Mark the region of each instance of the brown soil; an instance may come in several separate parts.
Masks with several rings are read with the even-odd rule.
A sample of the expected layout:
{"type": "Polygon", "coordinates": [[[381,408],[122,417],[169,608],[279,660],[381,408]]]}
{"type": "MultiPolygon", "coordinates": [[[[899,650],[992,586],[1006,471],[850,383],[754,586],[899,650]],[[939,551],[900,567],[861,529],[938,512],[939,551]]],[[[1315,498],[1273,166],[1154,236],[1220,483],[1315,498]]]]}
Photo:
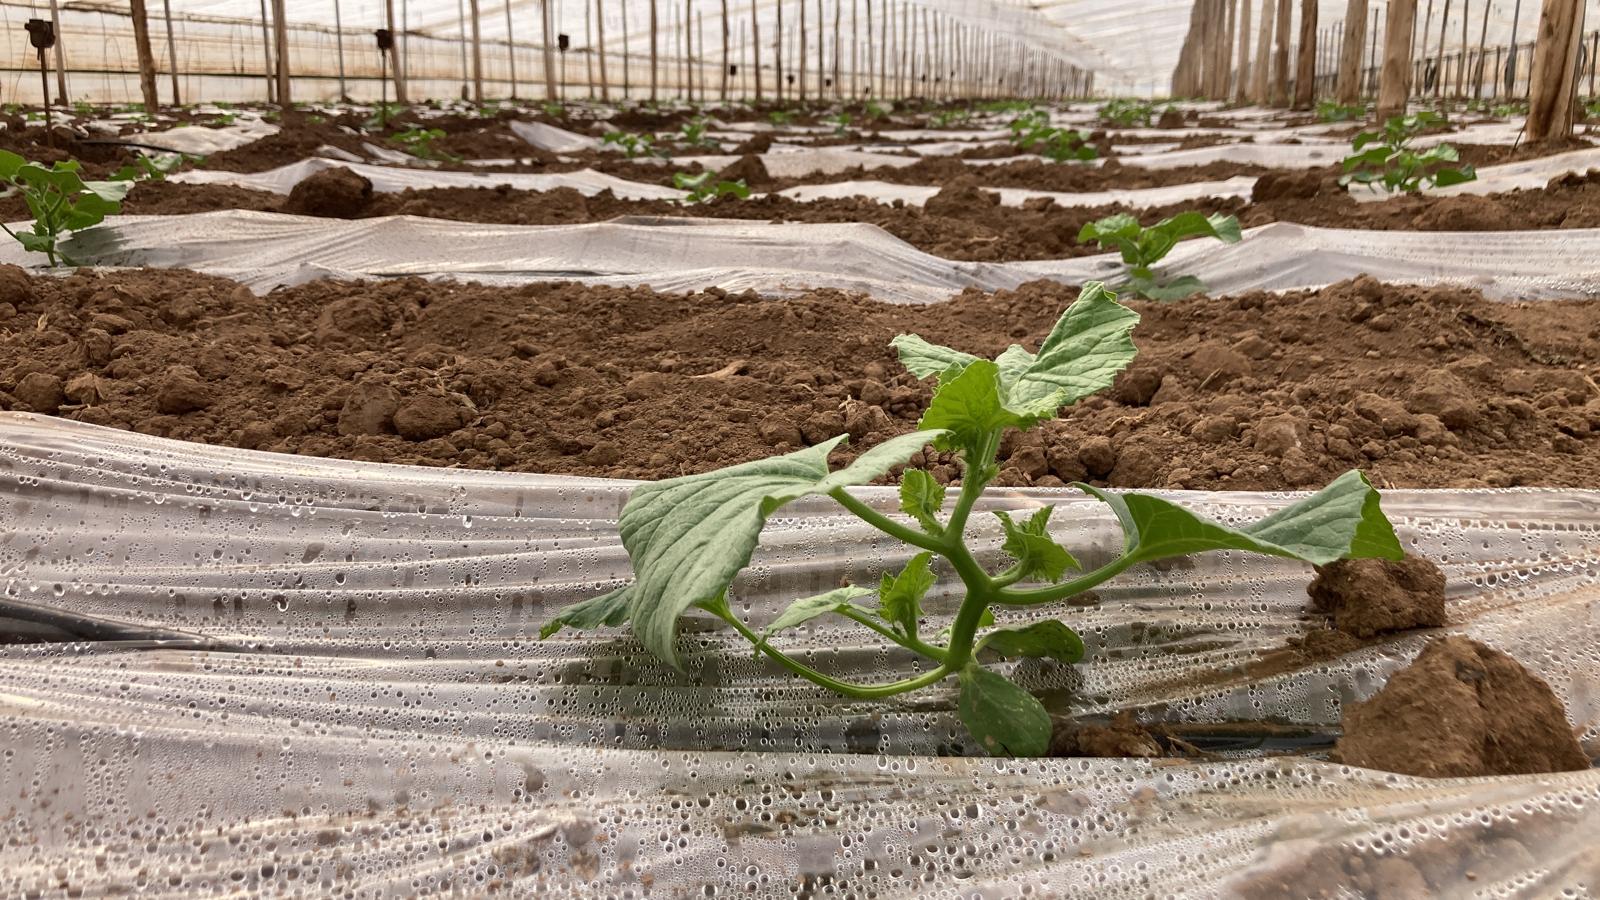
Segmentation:
{"type": "Polygon", "coordinates": [[[1383,633],[1443,625],[1445,621],[1445,577],[1430,560],[1408,555],[1404,560],[1363,559],[1343,560],[1317,568],[1317,575],[1307,589],[1314,609],[1332,617],[1335,629],[1358,638],[1370,638],[1383,633]]]}
{"type": "MultiPolygon", "coordinates": [[[[189,440],[330,457],[618,477],[664,478],[754,459],[850,431],[856,450],[914,428],[930,392],[896,363],[887,342],[900,331],[991,356],[1012,342],[1035,343],[1076,293],[1045,281],[992,295],[973,291],[930,307],[895,306],[824,290],[781,301],[712,291],[688,296],[567,284],[501,288],[401,280],[372,283],[317,282],[256,297],[232,282],[179,271],[142,271],[31,278],[9,267],[0,276],[0,405],[189,440]],[[395,418],[402,407],[449,404],[429,438],[395,418]]],[[[1350,467],[1364,468],[1380,486],[1449,487],[1532,485],[1600,487],[1600,394],[1589,374],[1600,360],[1600,302],[1495,303],[1469,290],[1386,287],[1360,278],[1318,291],[1134,306],[1145,316],[1135,336],[1142,356],[1108,393],[1079,403],[1059,419],[1005,443],[1001,484],[1056,486],[1075,479],[1135,488],[1272,489],[1316,487],[1350,467]]],[[[959,477],[954,460],[931,451],[915,460],[946,481],[959,477]]]]}
{"type": "Polygon", "coordinates": [[[1454,636],[1434,639],[1411,665],[1392,676],[1375,696],[1346,709],[1336,757],[1345,764],[1427,777],[1468,777],[1586,770],[1592,765],[1576,740],[1563,708],[1547,684],[1510,657],[1466,637],[1454,636]]]}

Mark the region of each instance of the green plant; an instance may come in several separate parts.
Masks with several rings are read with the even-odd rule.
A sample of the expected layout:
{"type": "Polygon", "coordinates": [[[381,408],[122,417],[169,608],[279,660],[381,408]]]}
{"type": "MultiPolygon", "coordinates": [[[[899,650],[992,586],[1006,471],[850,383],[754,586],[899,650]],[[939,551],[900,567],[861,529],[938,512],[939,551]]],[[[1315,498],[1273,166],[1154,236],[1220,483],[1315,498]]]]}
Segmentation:
{"type": "Polygon", "coordinates": [[[1149,127],[1156,115],[1152,103],[1129,99],[1114,99],[1098,107],[1098,116],[1102,121],[1124,127],[1149,127]]]}
{"type": "Polygon", "coordinates": [[[563,119],[567,119],[567,111],[564,105],[558,102],[552,101],[547,101],[542,104],[542,109],[545,115],[550,118],[563,119]]]}
{"type": "Polygon", "coordinates": [[[693,147],[717,147],[719,142],[706,136],[708,125],[707,119],[702,118],[695,118],[681,126],[678,136],[679,141],[693,147]]]}
{"type": "Polygon", "coordinates": [[[1241,240],[1240,226],[1235,216],[1216,214],[1208,217],[1198,212],[1189,211],[1164,219],[1149,227],[1141,226],[1137,218],[1128,214],[1116,214],[1084,225],[1077,236],[1079,242],[1095,241],[1103,248],[1116,248],[1127,266],[1126,277],[1120,286],[1152,300],[1176,300],[1204,290],[1205,285],[1193,276],[1183,276],[1162,284],[1151,268],[1169,253],[1180,239],[1196,236],[1214,237],[1226,243],[1235,243],[1241,240]]]}
{"type": "Polygon", "coordinates": [[[1365,116],[1366,110],[1364,106],[1358,105],[1342,105],[1332,100],[1321,100],[1317,106],[1317,118],[1323,122],[1341,122],[1357,120],[1365,116]]]}
{"type": "Polygon", "coordinates": [[[841,136],[845,134],[851,129],[853,118],[849,112],[841,112],[836,115],[826,119],[834,125],[834,133],[841,136]]]}
{"type": "Polygon", "coordinates": [[[95,109],[93,105],[86,100],[73,101],[73,108],[76,116],[80,118],[92,118],[95,113],[95,109]]]}
{"type": "Polygon", "coordinates": [[[157,181],[164,181],[166,176],[181,166],[185,159],[185,155],[173,153],[155,157],[140,155],[136,157],[134,162],[122,166],[110,176],[110,180],[129,182],[144,180],[157,181]]]}
{"type": "Polygon", "coordinates": [[[868,101],[865,105],[864,110],[864,114],[867,119],[874,121],[885,121],[889,119],[891,111],[889,108],[872,101],[868,101]]]}
{"type": "Polygon", "coordinates": [[[1014,141],[1020,149],[1035,151],[1056,162],[1092,160],[1097,157],[1097,149],[1087,142],[1089,136],[1076,130],[1054,127],[1051,123],[1049,112],[1033,109],[1013,119],[1009,126],[1014,136],[1014,141]]]}
{"type": "Polygon", "coordinates": [[[768,120],[775,126],[780,126],[790,124],[794,117],[794,112],[787,110],[773,110],[768,112],[768,120]]]}
{"type": "Polygon", "coordinates": [[[459,162],[460,158],[433,147],[433,142],[446,136],[442,129],[428,129],[412,126],[389,137],[389,141],[402,147],[411,154],[419,158],[428,160],[441,159],[459,162]]]}
{"type": "Polygon", "coordinates": [[[1364,184],[1375,191],[1381,186],[1385,192],[1416,192],[1425,187],[1442,187],[1476,180],[1475,170],[1471,165],[1450,166],[1460,160],[1457,151],[1451,145],[1442,143],[1419,153],[1411,144],[1424,129],[1445,123],[1444,116],[1428,111],[1422,111],[1414,114],[1390,117],[1380,130],[1360,132],[1353,140],[1353,153],[1342,160],[1345,173],[1340,179],[1341,185],[1364,184]]]}
{"type": "Polygon", "coordinates": [[[936,128],[944,129],[954,125],[967,123],[974,116],[974,111],[970,108],[958,108],[942,110],[933,114],[930,120],[931,124],[936,128]]]}
{"type": "Polygon", "coordinates": [[[1251,552],[1323,564],[1350,557],[1401,558],[1403,552],[1375,491],[1360,472],[1351,470],[1317,493],[1242,528],[1202,518],[1161,497],[1075,486],[1109,506],[1124,532],[1121,553],[1086,573],[1076,558],[1049,534],[1053,506],[1040,506],[1024,518],[996,511],[1003,540],[997,553],[968,544],[968,521],[986,486],[998,474],[997,454],[1003,435],[1053,418],[1061,408],[1108,387],[1136,355],[1131,335],[1139,317],[1092,281],[1056,323],[1035,354],[1015,345],[991,361],[904,334],[892,341],[903,365],[917,378],[938,377],[937,387],[917,431],[881,442],[841,469],[830,471],[828,456],[847,439],[840,436],[794,453],[640,486],[633,491],[620,516],[620,534],[634,568],[634,582],[566,608],[542,627],[541,638],[568,627],[630,626],[638,639],[654,656],[682,669],[676,638],[678,619],[695,608],[715,616],[785,670],[852,699],[881,700],[958,678],[957,714],[977,744],[992,755],[1037,756],[1048,752],[1051,717],[1037,697],[984,663],[993,656],[1077,663],[1086,651],[1081,637],[1058,618],[999,622],[995,609],[1018,613],[1068,601],[1138,564],[1214,550],[1251,552]],[[884,573],[875,586],[847,585],[796,601],[762,627],[746,624],[728,601],[736,576],[749,564],[766,519],[791,500],[826,495],[869,525],[918,551],[897,573],[884,573]],[[848,681],[811,667],[773,646],[777,633],[832,613],[859,624],[900,649],[932,662],[920,674],[874,685],[848,681]],[[905,469],[898,490],[903,519],[892,517],[847,491],[888,474],[928,445],[959,453],[964,468],[957,498],[947,504],[946,489],[923,469],[905,469]],[[940,578],[955,574],[963,594],[957,612],[944,631],[926,630],[922,601],[940,578]]]}
{"type": "Polygon", "coordinates": [[[644,156],[655,156],[666,157],[670,155],[664,149],[655,147],[655,136],[649,133],[633,133],[618,131],[606,133],[602,138],[602,144],[613,146],[623,151],[627,158],[632,159],[644,156]]]}
{"type": "Polygon", "coordinates": [[[132,186],[132,181],[86,181],[81,178],[81,165],[75,160],[57,162],[48,168],[8,151],[0,150],[0,176],[21,194],[34,220],[32,230],[15,232],[1,222],[0,227],[29,251],[46,254],[49,265],[76,264],[58,249],[58,242],[64,234],[85,229],[100,223],[106,216],[120,212],[120,203],[132,186]]]}
{"type": "Polygon", "coordinates": [[[714,172],[704,172],[696,174],[680,172],[673,175],[673,182],[675,187],[689,192],[684,202],[690,204],[704,203],[725,196],[731,196],[741,199],[747,199],[751,192],[745,181],[741,179],[735,181],[715,180],[716,176],[714,172]]]}

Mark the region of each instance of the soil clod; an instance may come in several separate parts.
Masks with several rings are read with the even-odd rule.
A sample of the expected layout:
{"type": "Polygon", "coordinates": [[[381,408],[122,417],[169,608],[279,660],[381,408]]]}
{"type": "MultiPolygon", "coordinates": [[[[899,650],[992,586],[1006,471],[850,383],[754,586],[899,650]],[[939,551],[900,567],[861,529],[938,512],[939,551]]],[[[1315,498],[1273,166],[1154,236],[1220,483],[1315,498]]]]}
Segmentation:
{"type": "Polygon", "coordinates": [[[1369,638],[1384,633],[1445,624],[1445,576],[1430,560],[1409,555],[1401,560],[1367,559],[1345,559],[1317,568],[1317,575],[1307,588],[1314,609],[1330,615],[1337,629],[1358,638],[1369,638]]]}

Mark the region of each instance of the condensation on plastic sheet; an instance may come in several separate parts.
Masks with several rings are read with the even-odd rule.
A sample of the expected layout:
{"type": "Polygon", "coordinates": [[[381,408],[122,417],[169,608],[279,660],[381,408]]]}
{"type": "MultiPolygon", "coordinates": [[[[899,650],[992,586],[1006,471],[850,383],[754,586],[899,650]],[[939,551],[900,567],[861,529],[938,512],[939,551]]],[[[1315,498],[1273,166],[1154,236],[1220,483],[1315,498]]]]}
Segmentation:
{"type": "MultiPolygon", "coordinates": [[[[407,217],[386,217],[351,221],[245,211],[221,211],[183,216],[124,216],[72,236],[63,247],[75,259],[105,266],[181,267],[235,279],[260,292],[324,277],[445,277],[494,284],[522,284],[560,279],[607,285],[648,285],[662,291],[719,289],[783,295],[817,287],[861,291],[889,303],[939,302],[964,289],[1000,290],[1045,277],[1070,284],[1120,278],[1123,266],[1117,253],[1063,260],[996,263],[950,261],[922,252],[875,226],[860,224],[776,224],[759,221],[630,216],[603,223],[549,226],[486,225],[407,217]]],[[[1279,223],[1248,231],[1238,245],[1199,240],[1180,243],[1157,271],[1195,275],[1217,296],[1248,291],[1317,288],[1366,273],[1388,282],[1465,285],[1496,299],[1584,298],[1600,295],[1600,229],[1522,232],[1436,233],[1348,231],[1279,223]]],[[[40,259],[14,244],[0,244],[0,261],[35,266],[40,259]]]]}
{"type": "MultiPolygon", "coordinates": [[[[29,630],[61,642],[0,647],[0,772],[10,839],[0,844],[0,894],[515,893],[520,895],[1006,897],[1586,896],[1600,883],[1600,773],[1429,781],[1341,767],[1309,758],[1237,758],[1201,764],[1142,760],[999,760],[971,757],[947,687],[900,700],[850,704],[753,657],[741,639],[694,615],[680,640],[687,674],[657,663],[623,630],[536,636],[551,610],[609,588],[629,572],[614,525],[628,482],[377,465],[204,447],[23,414],[0,414],[1,629],[29,630]]],[[[1307,630],[1304,566],[1284,560],[1216,554],[1128,571],[1090,604],[1057,611],[1086,636],[1085,663],[1017,665],[1010,674],[1069,716],[1131,710],[1148,722],[1268,721],[1328,731],[1344,703],[1370,695],[1425,642],[1410,634],[1322,663],[1252,679],[1248,666],[1307,630]]],[[[1408,545],[1436,560],[1449,576],[1448,627],[1511,653],[1553,686],[1592,756],[1600,746],[1600,493],[1556,490],[1390,491],[1384,501],[1408,545]]],[[[776,516],[732,598],[738,613],[759,626],[795,597],[874,574],[908,555],[821,500],[801,501],[776,516]]],[[[1053,534],[1094,566],[1115,549],[1119,532],[1104,507],[1068,490],[993,490],[982,508],[1021,510],[1058,502],[1053,534]]],[[[867,679],[904,676],[914,663],[855,629],[819,622],[782,638],[814,667],[867,679]]],[[[1189,493],[1183,501],[1222,519],[1260,516],[1285,495],[1189,493]]],[[[973,517],[980,560],[996,563],[999,539],[990,516],[973,517]]],[[[959,598],[942,583],[926,603],[932,620],[951,617],[959,598]]],[[[887,513],[898,506],[892,489],[863,488],[859,496],[887,513]]]]}

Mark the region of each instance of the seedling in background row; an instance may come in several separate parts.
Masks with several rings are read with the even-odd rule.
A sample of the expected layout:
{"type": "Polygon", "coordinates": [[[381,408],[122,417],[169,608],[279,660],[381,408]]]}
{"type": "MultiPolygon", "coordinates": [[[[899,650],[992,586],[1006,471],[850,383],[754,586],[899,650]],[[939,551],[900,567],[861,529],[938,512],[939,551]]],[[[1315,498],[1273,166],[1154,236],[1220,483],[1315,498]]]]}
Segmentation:
{"type": "Polygon", "coordinates": [[[34,220],[32,230],[15,232],[1,222],[0,227],[29,251],[45,253],[51,267],[60,263],[75,264],[58,250],[58,242],[64,234],[85,229],[100,223],[105,216],[119,213],[121,201],[134,184],[130,181],[85,181],[80,177],[81,165],[73,160],[57,162],[48,168],[8,151],[0,150],[0,178],[10,183],[23,197],[34,220]]]}
{"type": "Polygon", "coordinates": [[[741,179],[735,181],[715,180],[715,173],[703,172],[697,175],[680,172],[674,174],[673,181],[676,188],[689,192],[684,199],[685,204],[694,204],[706,202],[725,196],[731,196],[741,199],[747,199],[751,192],[745,181],[741,179]]]}
{"type": "Polygon", "coordinates": [[[1376,191],[1380,186],[1386,192],[1416,192],[1425,187],[1443,187],[1477,180],[1475,170],[1471,165],[1449,166],[1459,161],[1459,155],[1451,145],[1442,143],[1420,153],[1410,145],[1422,130],[1445,123],[1445,118],[1437,113],[1422,111],[1415,114],[1388,118],[1381,130],[1360,132],[1353,140],[1353,153],[1343,160],[1344,175],[1340,179],[1341,185],[1364,184],[1376,191]]]}
{"type": "Polygon", "coordinates": [[[678,137],[679,141],[693,147],[718,147],[717,141],[706,136],[708,122],[703,118],[698,118],[686,123],[681,127],[678,137]]]}
{"type": "Polygon", "coordinates": [[[1095,147],[1087,143],[1089,135],[1075,130],[1051,126],[1049,114],[1042,110],[1032,110],[1012,120],[1009,126],[1014,135],[1014,141],[1019,149],[1035,151],[1055,162],[1086,161],[1096,158],[1098,154],[1095,147]]]}
{"type": "Polygon", "coordinates": [[[649,133],[631,133],[616,131],[603,135],[602,144],[613,146],[623,151],[627,158],[632,159],[644,156],[669,156],[666,152],[655,147],[655,137],[649,133]]]}
{"type": "Polygon", "coordinates": [[[1147,102],[1125,99],[1114,99],[1098,107],[1098,116],[1102,121],[1124,127],[1149,127],[1156,115],[1154,106],[1147,102]]]}
{"type": "Polygon", "coordinates": [[[433,148],[433,141],[446,137],[446,133],[440,129],[426,129],[418,127],[410,127],[391,136],[388,140],[402,147],[413,156],[427,160],[444,159],[454,162],[460,162],[460,157],[433,148]]]}
{"type": "Polygon", "coordinates": [[[657,657],[681,669],[676,624],[692,608],[716,616],[780,667],[849,698],[878,700],[930,687],[954,676],[960,685],[956,711],[977,745],[995,756],[1038,756],[1048,752],[1052,718],[1038,699],[988,664],[998,657],[1047,659],[1070,665],[1084,658],[1085,643],[1063,620],[1024,617],[1031,610],[1064,603],[1139,564],[1212,550],[1242,551],[1324,564],[1351,557],[1402,558],[1402,549],[1372,487],[1359,471],[1348,471],[1321,491],[1250,525],[1235,527],[1198,516],[1163,498],[1135,493],[1111,493],[1082,483],[1075,486],[1108,506],[1121,524],[1124,545],[1116,558],[1088,572],[1050,535],[1051,505],[1016,514],[995,512],[1004,539],[998,548],[973,546],[968,537],[970,514],[999,469],[996,455],[1006,432],[1033,428],[1072,403],[1106,388],[1136,356],[1131,334],[1139,318],[1097,283],[1086,284],[1034,354],[1015,344],[991,361],[904,334],[892,342],[903,364],[918,378],[938,377],[938,385],[916,431],[878,444],[841,469],[829,471],[828,456],[847,439],[844,435],[800,451],[715,471],[640,485],[620,513],[620,535],[634,567],[634,582],[564,609],[540,630],[544,639],[562,629],[630,626],[641,643],[657,657]],[[743,622],[728,603],[735,578],[749,563],[767,518],[791,500],[824,494],[869,525],[918,551],[896,572],[884,573],[876,584],[848,585],[794,602],[763,625],[743,622]],[[783,652],[773,642],[783,631],[830,614],[847,619],[932,665],[919,675],[881,683],[855,682],[818,670],[783,652]],[[959,453],[964,473],[955,499],[924,469],[905,469],[899,488],[900,518],[885,513],[847,492],[887,474],[928,445],[959,453]],[[921,602],[941,578],[958,578],[962,601],[946,629],[934,631],[921,602]]]}
{"type": "Polygon", "coordinates": [[[1329,123],[1351,121],[1364,117],[1366,113],[1365,107],[1358,105],[1342,105],[1332,100],[1323,100],[1317,104],[1317,117],[1319,121],[1329,123]]]}
{"type": "Polygon", "coordinates": [[[1169,253],[1180,239],[1207,235],[1231,244],[1241,240],[1240,226],[1235,216],[1216,214],[1209,217],[1191,210],[1168,218],[1145,228],[1130,214],[1117,214],[1084,225],[1077,237],[1078,242],[1097,242],[1103,249],[1116,248],[1128,267],[1125,279],[1117,285],[1152,300],[1177,300],[1204,290],[1206,286],[1195,276],[1183,276],[1163,284],[1157,278],[1152,267],[1169,253]]]}

